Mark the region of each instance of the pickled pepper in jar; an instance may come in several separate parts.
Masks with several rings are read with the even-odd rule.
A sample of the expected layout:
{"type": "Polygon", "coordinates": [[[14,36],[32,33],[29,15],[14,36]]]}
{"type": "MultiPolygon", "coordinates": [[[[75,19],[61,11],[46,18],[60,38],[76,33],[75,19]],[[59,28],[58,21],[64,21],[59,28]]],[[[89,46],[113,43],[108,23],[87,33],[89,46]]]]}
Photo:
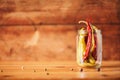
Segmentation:
{"type": "Polygon", "coordinates": [[[80,25],[82,23],[86,24],[86,27],[82,27],[82,28],[78,30],[77,39],[77,61],[78,65],[80,65],[82,67],[92,67],[99,68],[101,66],[102,58],[102,38],[101,31],[93,25],[90,23],[86,21],[79,21],[80,25]]]}

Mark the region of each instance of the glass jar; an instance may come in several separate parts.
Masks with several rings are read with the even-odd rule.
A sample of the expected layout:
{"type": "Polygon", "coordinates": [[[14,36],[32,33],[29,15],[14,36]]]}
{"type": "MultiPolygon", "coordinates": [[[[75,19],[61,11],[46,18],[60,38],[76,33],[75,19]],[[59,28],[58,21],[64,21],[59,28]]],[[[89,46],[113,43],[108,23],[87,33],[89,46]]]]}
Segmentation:
{"type": "MultiPolygon", "coordinates": [[[[87,30],[83,29],[78,30],[77,38],[77,42],[76,40],[77,43],[77,47],[76,45],[77,51],[77,61],[78,65],[82,67],[82,68],[87,67],[91,67],[99,69],[98,68],[100,69],[101,64],[102,60],[102,37],[101,30],[97,29],[96,27],[91,24],[89,25],[93,27],[90,28],[92,28],[91,41],[90,49],[88,53],[88,55],[86,59],[84,59],[84,56],[87,56],[85,54],[87,46],[88,34],[89,34],[87,30]]],[[[88,27],[87,22],[84,21],[79,23],[85,23],[88,27]]]]}

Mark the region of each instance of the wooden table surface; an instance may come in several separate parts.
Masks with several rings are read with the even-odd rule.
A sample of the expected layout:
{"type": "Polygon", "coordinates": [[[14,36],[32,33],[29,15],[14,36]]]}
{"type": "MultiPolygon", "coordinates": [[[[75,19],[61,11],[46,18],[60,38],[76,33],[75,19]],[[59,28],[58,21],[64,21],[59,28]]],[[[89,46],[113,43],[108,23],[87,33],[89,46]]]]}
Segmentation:
{"type": "Polygon", "coordinates": [[[61,62],[17,62],[19,61],[15,62],[16,61],[9,62],[5,61],[7,62],[0,62],[0,71],[1,69],[0,76],[0,80],[32,80],[30,79],[35,80],[33,79],[38,80],[48,79],[55,80],[62,80],[60,79],[65,80],[120,80],[120,62],[118,61],[103,61],[102,64],[101,71],[98,72],[96,69],[88,69],[84,68],[83,71],[84,72],[80,72],[81,67],[77,65],[76,62],[63,62],[65,61],[61,62]]]}

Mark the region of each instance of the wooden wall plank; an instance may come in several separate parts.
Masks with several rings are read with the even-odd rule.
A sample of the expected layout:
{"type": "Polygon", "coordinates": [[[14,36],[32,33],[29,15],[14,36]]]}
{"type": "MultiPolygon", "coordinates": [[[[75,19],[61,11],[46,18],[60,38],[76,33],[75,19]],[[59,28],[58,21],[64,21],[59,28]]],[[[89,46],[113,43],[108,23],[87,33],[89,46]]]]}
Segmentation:
{"type": "Polygon", "coordinates": [[[2,24],[6,25],[11,24],[31,24],[29,20],[25,17],[27,16],[36,24],[70,24],[74,24],[78,22],[78,21],[82,19],[84,20],[89,18],[90,19],[95,23],[112,23],[119,24],[120,20],[120,15],[119,17],[120,11],[120,1],[118,0],[84,0],[63,0],[31,0],[28,1],[24,0],[0,0],[0,18],[1,18],[0,22],[1,26],[2,24]]]}
{"type": "MultiPolygon", "coordinates": [[[[76,41],[77,29],[81,27],[78,25],[40,25],[42,26],[37,26],[38,32],[39,33],[37,37],[38,41],[36,40],[34,40],[38,43],[35,45],[28,45],[28,42],[30,42],[33,36],[34,35],[36,34],[33,26],[7,26],[0,27],[0,60],[3,61],[7,61],[5,60],[11,61],[9,60],[24,61],[52,61],[56,60],[59,61],[63,60],[68,61],[68,60],[75,61],[76,57],[76,41]]],[[[103,38],[103,60],[120,60],[120,48],[119,42],[120,44],[120,25],[95,25],[102,30],[103,38]]]]}

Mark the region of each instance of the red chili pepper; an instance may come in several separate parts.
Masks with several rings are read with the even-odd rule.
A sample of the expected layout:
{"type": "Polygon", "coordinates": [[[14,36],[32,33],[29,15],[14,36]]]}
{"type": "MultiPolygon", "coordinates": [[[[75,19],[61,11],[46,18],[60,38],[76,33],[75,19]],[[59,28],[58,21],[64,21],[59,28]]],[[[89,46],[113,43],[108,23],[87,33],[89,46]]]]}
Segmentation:
{"type": "Polygon", "coordinates": [[[87,22],[88,26],[87,25],[88,37],[87,44],[85,52],[83,59],[86,60],[88,58],[90,50],[92,38],[92,32],[89,22],[87,22]]]}
{"type": "Polygon", "coordinates": [[[92,54],[93,57],[96,61],[97,59],[97,49],[96,51],[97,47],[97,41],[96,43],[97,39],[95,34],[94,36],[95,42],[94,50],[92,54]]]}

